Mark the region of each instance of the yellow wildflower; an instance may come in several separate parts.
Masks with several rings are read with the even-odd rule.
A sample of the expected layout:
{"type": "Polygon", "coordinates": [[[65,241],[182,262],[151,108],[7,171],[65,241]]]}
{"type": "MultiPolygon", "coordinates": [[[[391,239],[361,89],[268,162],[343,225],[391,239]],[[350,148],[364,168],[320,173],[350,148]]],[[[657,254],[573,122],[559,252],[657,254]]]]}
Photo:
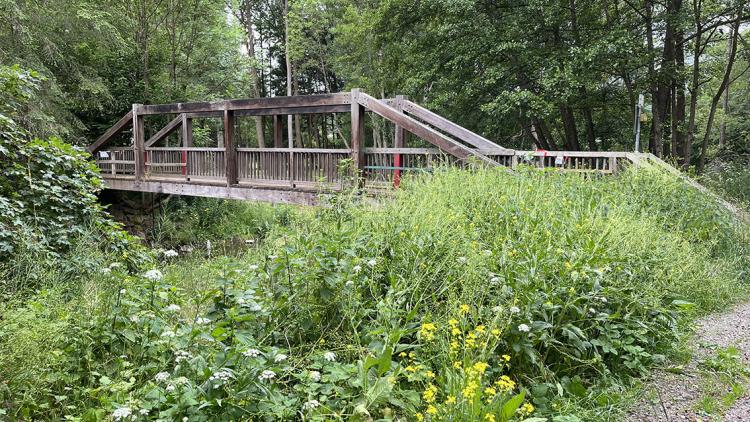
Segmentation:
{"type": "Polygon", "coordinates": [[[433,339],[434,338],[434,334],[436,330],[436,326],[432,323],[423,323],[420,330],[420,335],[428,341],[433,339]]]}
{"type": "Polygon", "coordinates": [[[505,392],[510,391],[514,389],[516,385],[515,382],[510,379],[507,375],[502,375],[495,383],[495,384],[501,391],[505,392]]]}
{"type": "Polygon", "coordinates": [[[435,376],[434,372],[432,371],[427,371],[425,375],[426,375],[427,378],[434,378],[435,376]]]}
{"type": "Polygon", "coordinates": [[[486,327],[483,325],[478,325],[475,329],[476,332],[480,333],[484,333],[486,331],[486,327]]]}
{"type": "Polygon", "coordinates": [[[453,340],[450,344],[451,351],[456,351],[460,346],[458,342],[459,341],[453,340]]]}
{"type": "Polygon", "coordinates": [[[473,369],[480,375],[484,373],[489,366],[487,363],[483,362],[477,362],[473,365],[473,369]]]}
{"type": "Polygon", "coordinates": [[[446,400],[445,403],[447,405],[452,405],[456,403],[456,397],[453,395],[449,395],[446,400]]]}
{"type": "Polygon", "coordinates": [[[462,391],[462,394],[465,398],[470,399],[473,397],[476,392],[479,385],[477,381],[475,380],[471,380],[465,387],[462,391]]]}
{"type": "Polygon", "coordinates": [[[411,365],[408,366],[403,369],[408,372],[416,372],[417,369],[413,366],[411,365]]]}
{"type": "Polygon", "coordinates": [[[420,422],[424,420],[424,415],[421,413],[416,413],[415,416],[416,420],[420,422]]]}
{"type": "Polygon", "coordinates": [[[430,415],[434,415],[438,413],[438,409],[433,405],[429,405],[426,410],[426,413],[430,415]]]}
{"type": "Polygon", "coordinates": [[[399,353],[399,357],[403,358],[407,356],[408,355],[404,352],[400,352],[402,353],[399,353]]]}
{"type": "Polygon", "coordinates": [[[461,334],[461,330],[458,328],[454,328],[456,327],[452,328],[451,332],[453,336],[457,336],[461,334]]]}
{"type": "Polygon", "coordinates": [[[462,362],[458,361],[454,361],[456,362],[453,362],[453,368],[460,369],[462,366],[462,362]]]}
{"type": "Polygon", "coordinates": [[[491,334],[495,336],[499,336],[501,333],[500,329],[496,329],[496,328],[491,330],[491,334]]]}
{"type": "Polygon", "coordinates": [[[484,389],[484,394],[492,397],[496,395],[497,394],[497,390],[495,388],[491,387],[488,387],[484,389]]]}
{"type": "Polygon", "coordinates": [[[410,357],[408,358],[414,359],[416,355],[415,354],[414,352],[410,352],[408,356],[410,357]]]}
{"type": "Polygon", "coordinates": [[[437,387],[430,383],[427,387],[423,393],[423,399],[424,399],[426,403],[432,403],[435,401],[438,390],[438,388],[437,387]]]}
{"type": "Polygon", "coordinates": [[[455,318],[451,318],[448,322],[448,324],[452,327],[457,327],[459,323],[455,318]]]}
{"type": "Polygon", "coordinates": [[[488,422],[496,422],[495,416],[494,415],[490,413],[486,413],[484,419],[488,422]]]}
{"type": "Polygon", "coordinates": [[[469,305],[465,304],[461,304],[463,305],[460,305],[459,310],[461,314],[465,314],[469,313],[471,309],[469,305]]]}
{"type": "Polygon", "coordinates": [[[530,415],[535,410],[534,406],[530,403],[527,402],[523,404],[520,409],[521,413],[525,414],[526,415],[530,415]]]}
{"type": "Polygon", "coordinates": [[[501,356],[504,361],[508,362],[512,359],[511,358],[509,355],[505,354],[501,356]]]}

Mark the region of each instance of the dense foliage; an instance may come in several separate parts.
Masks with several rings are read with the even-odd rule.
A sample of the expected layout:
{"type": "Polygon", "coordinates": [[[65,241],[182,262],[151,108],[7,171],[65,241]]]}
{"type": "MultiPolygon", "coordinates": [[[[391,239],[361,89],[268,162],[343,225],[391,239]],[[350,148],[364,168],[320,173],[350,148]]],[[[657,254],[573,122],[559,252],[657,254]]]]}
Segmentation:
{"type": "Polygon", "coordinates": [[[237,257],[204,261],[198,252],[182,258],[167,250],[157,266],[146,263],[133,272],[115,261],[90,274],[81,290],[46,291],[27,304],[7,309],[0,335],[0,367],[7,377],[1,395],[9,415],[27,419],[77,417],[87,420],[115,417],[204,420],[275,419],[496,420],[523,419],[525,414],[558,416],[557,420],[611,419],[618,384],[664,360],[687,317],[712,310],[741,296],[741,281],[748,269],[748,232],[720,208],[672,176],[653,170],[629,171],[616,178],[589,178],[531,170],[518,173],[447,171],[409,183],[394,201],[375,206],[352,203],[341,197],[333,207],[300,212],[286,225],[275,225],[262,241],[241,246],[246,250],[237,257]],[[44,336],[44,347],[33,343],[44,336]]]}

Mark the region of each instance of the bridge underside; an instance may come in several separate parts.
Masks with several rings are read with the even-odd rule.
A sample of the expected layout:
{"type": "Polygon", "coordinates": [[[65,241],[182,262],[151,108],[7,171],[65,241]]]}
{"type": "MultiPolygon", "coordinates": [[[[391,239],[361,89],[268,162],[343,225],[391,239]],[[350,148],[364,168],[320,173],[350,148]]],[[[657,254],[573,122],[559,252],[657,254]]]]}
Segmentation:
{"type": "Polygon", "coordinates": [[[220,101],[207,103],[186,103],[155,105],[133,105],[133,109],[89,147],[109,189],[284,203],[315,204],[320,194],[335,192],[347,184],[356,184],[371,192],[398,187],[402,175],[411,172],[429,171],[437,165],[514,167],[522,163],[542,168],[555,167],[565,171],[613,173],[625,162],[633,161],[632,154],[611,152],[516,151],[502,147],[402,97],[380,100],[354,89],[351,93],[220,101]],[[117,139],[118,135],[130,127],[132,135],[117,139]],[[194,122],[214,122],[194,130],[194,122]],[[301,118],[306,118],[304,138],[300,130],[301,118]],[[266,146],[266,129],[271,129],[268,138],[273,147],[266,146]],[[294,135],[284,137],[291,125],[294,135]],[[159,123],[146,125],[146,118],[159,123]],[[256,132],[254,137],[245,136],[249,132],[256,132]]]}

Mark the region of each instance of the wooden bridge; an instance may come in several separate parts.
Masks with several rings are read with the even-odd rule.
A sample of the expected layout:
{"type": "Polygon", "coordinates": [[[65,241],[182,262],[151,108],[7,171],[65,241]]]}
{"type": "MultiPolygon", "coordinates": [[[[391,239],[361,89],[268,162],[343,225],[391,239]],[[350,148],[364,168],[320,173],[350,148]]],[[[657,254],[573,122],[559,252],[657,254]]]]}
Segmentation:
{"type": "Polygon", "coordinates": [[[370,192],[398,186],[403,172],[428,171],[438,164],[500,166],[512,168],[521,163],[539,167],[556,167],[566,171],[612,173],[625,163],[638,159],[634,154],[622,152],[520,151],[504,148],[400,96],[393,99],[378,99],[355,89],[347,93],[153,105],[134,104],[131,110],[87,149],[95,158],[108,189],[278,202],[314,204],[321,192],[333,192],[352,182],[370,192]],[[289,135],[284,146],[284,117],[332,115],[333,128],[329,132],[324,125],[322,139],[339,136],[345,148],[303,148],[289,135]],[[244,116],[252,116],[250,124],[264,123],[263,118],[271,118],[272,148],[260,143],[263,132],[253,142],[260,145],[243,145],[247,140],[237,134],[244,116]],[[378,142],[375,135],[367,137],[365,121],[368,117],[388,126],[392,140],[378,142]],[[195,119],[216,119],[216,139],[194,128],[195,119]],[[160,129],[146,137],[146,118],[161,121],[160,129]],[[339,127],[340,114],[349,115],[340,125],[350,128],[348,138],[339,127]],[[410,136],[419,145],[410,147],[406,143],[410,136]],[[132,128],[132,136],[121,137],[126,128],[132,128]],[[169,146],[169,138],[175,138],[174,146],[169,146]]]}

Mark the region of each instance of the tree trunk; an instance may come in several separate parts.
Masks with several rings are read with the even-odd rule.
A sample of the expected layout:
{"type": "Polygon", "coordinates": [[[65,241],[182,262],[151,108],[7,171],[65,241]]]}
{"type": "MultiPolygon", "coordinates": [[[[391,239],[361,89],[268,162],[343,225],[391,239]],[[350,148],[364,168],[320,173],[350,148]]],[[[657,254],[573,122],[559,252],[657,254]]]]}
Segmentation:
{"type": "MultiPolygon", "coordinates": [[[[729,96],[730,82],[728,82],[724,92],[722,103],[722,108],[724,116],[720,124],[719,143],[720,148],[725,145],[726,135],[726,120],[729,114],[729,96]]],[[[732,37],[728,37],[727,44],[727,62],[729,59],[729,55],[732,49],[733,39],[732,37]]]]}
{"type": "Polygon", "coordinates": [[[576,126],[574,113],[572,109],[569,105],[560,107],[561,118],[563,123],[563,127],[565,136],[565,148],[572,151],[580,151],[580,146],[578,142],[578,135],[576,126]]]}
{"type": "Polygon", "coordinates": [[[718,90],[712,99],[706,127],[701,147],[701,153],[697,169],[698,173],[702,173],[705,167],[706,158],[709,141],[717,107],[720,100],[729,83],[734,62],[736,57],[737,45],[737,39],[739,35],[739,31],[742,20],[742,9],[740,9],[734,22],[733,22],[729,36],[731,39],[731,46],[729,51],[722,81],[718,90]]]}

